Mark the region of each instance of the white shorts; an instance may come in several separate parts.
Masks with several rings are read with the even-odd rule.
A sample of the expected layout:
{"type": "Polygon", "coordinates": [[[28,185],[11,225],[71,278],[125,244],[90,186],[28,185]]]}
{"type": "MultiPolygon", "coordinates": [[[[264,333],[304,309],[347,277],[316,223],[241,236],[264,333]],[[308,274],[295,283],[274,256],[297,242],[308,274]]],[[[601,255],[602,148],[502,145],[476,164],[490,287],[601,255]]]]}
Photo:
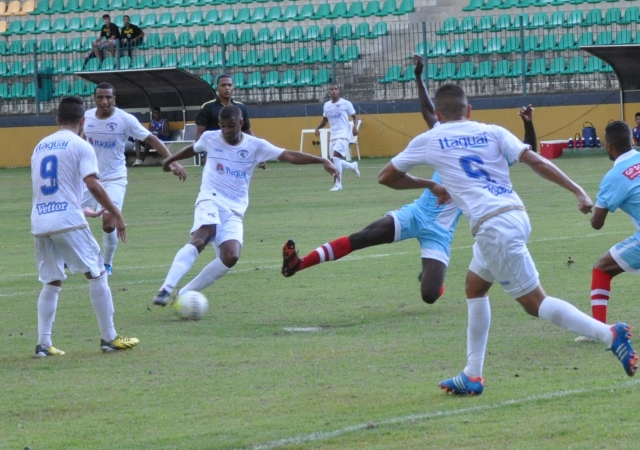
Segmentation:
{"type": "Polygon", "coordinates": [[[345,159],[347,154],[349,145],[349,139],[336,139],[330,141],[330,157],[333,157],[334,152],[338,153],[345,159]]]}
{"type": "Polygon", "coordinates": [[[476,241],[473,247],[473,257],[468,269],[491,284],[497,280],[511,297],[518,298],[532,292],[539,284],[539,275],[526,245],[531,231],[531,227],[526,212],[518,210],[511,210],[493,217],[481,224],[475,236],[476,241]]]}
{"type": "MultiPolygon", "coordinates": [[[[116,207],[122,212],[126,191],[127,181],[124,177],[120,179],[102,182],[104,188],[116,207]]],[[[101,207],[94,198],[89,190],[84,190],[81,207],[88,207],[96,211],[101,207]]]]}
{"type": "Polygon", "coordinates": [[[216,225],[216,231],[215,236],[208,242],[218,247],[223,243],[230,240],[238,240],[242,246],[243,240],[243,218],[230,210],[219,207],[211,200],[203,200],[198,202],[195,209],[193,226],[190,232],[192,234],[204,225],[216,225]]]}
{"type": "Polygon", "coordinates": [[[104,265],[99,246],[89,228],[87,227],[76,230],[49,236],[35,238],[35,250],[40,282],[47,283],[58,280],[66,280],[66,276],[64,267],[65,263],[72,273],[85,273],[90,272],[93,277],[98,277],[104,270],[104,265]]]}

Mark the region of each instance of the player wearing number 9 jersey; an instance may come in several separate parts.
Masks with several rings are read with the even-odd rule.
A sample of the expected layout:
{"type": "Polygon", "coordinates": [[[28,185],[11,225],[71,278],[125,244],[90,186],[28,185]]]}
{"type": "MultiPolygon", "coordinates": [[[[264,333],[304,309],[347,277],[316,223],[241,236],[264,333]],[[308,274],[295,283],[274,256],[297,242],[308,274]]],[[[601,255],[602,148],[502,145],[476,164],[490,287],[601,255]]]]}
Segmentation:
{"type": "Polygon", "coordinates": [[[38,341],[34,357],[60,356],[66,353],[52,346],[51,332],[63,279],[66,279],[65,263],[72,273],[82,272],[89,281],[90,299],[98,320],[101,336],[101,349],[105,352],[128,349],[138,344],[138,339],[117,336],[113,322],[114,307],[99,247],[89,228],[81,207],[84,185],[114,219],[118,237],[126,239],[124,219],[121,213],[98,180],[98,164],[93,147],[78,136],[85,119],[83,101],[78,97],[65,97],[60,102],[56,119],[61,129],[45,138],[37,145],[31,159],[33,198],[31,217],[31,231],[35,238],[36,258],[40,281],[43,285],[37,304],[38,316],[38,341]]]}

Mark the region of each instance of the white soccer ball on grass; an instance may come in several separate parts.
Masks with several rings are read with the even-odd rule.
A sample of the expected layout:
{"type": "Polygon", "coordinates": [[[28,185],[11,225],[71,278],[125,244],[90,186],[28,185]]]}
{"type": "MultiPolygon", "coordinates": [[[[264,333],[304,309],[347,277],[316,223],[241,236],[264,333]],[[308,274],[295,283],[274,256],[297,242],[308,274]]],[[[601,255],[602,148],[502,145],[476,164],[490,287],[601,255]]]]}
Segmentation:
{"type": "Polygon", "coordinates": [[[186,320],[199,320],[208,311],[208,300],[203,294],[197,291],[189,291],[177,296],[173,304],[176,315],[180,318],[186,320]]]}

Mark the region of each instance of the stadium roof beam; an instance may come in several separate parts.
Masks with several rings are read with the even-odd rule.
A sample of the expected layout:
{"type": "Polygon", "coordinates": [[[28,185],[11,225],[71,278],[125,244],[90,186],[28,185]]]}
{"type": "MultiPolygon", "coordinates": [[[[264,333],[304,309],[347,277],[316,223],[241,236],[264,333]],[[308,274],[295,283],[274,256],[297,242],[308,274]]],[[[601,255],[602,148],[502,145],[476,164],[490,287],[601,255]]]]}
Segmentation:
{"type": "Polygon", "coordinates": [[[627,44],[625,45],[603,45],[581,46],[580,48],[603,60],[611,66],[618,80],[620,88],[620,96],[621,120],[624,120],[624,100],[626,92],[640,91],[640,60],[640,45],[636,44],[627,44]]]}
{"type": "Polygon", "coordinates": [[[115,88],[118,107],[128,110],[149,110],[153,107],[160,107],[168,110],[180,108],[183,114],[183,122],[186,122],[186,109],[199,109],[201,105],[215,97],[215,91],[211,85],[197,76],[178,68],[157,68],[155,69],[143,69],[89,72],[76,72],[75,75],[96,84],[107,82],[115,88]]]}

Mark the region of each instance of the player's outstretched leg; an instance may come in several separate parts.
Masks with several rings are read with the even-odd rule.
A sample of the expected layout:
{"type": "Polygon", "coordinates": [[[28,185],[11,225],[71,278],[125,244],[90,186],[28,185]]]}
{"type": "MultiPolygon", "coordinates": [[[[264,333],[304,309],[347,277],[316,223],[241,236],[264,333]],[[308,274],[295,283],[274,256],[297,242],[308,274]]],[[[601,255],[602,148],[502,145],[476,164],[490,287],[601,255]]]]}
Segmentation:
{"type": "Polygon", "coordinates": [[[295,246],[295,242],[292,240],[287,241],[283,247],[283,264],[281,272],[283,276],[290,277],[299,271],[316,265],[324,262],[335,261],[351,253],[353,248],[349,237],[344,236],[324,244],[320,247],[312,251],[303,258],[299,258],[295,246]]]}
{"type": "Polygon", "coordinates": [[[630,326],[624,323],[618,323],[611,327],[613,334],[613,341],[610,349],[619,360],[628,376],[634,376],[637,369],[638,358],[636,352],[633,350],[630,339],[631,335],[630,330],[630,326]]]}
{"type": "Polygon", "coordinates": [[[482,394],[484,387],[484,381],[482,377],[469,378],[463,371],[460,374],[452,378],[440,382],[439,387],[449,393],[456,395],[465,395],[476,396],[482,394]]]}

